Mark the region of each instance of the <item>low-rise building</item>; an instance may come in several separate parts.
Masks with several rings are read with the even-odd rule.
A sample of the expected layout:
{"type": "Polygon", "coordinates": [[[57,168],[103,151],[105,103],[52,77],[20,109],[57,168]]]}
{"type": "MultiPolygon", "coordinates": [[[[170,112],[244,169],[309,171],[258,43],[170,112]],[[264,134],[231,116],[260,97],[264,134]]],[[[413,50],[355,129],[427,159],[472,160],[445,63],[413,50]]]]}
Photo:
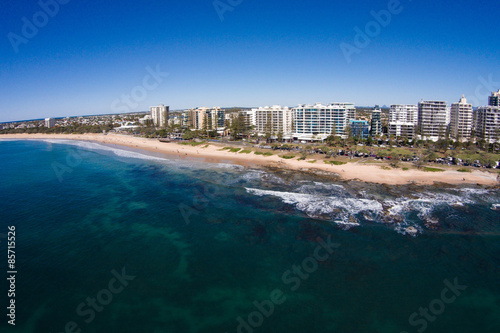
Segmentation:
{"type": "Polygon", "coordinates": [[[351,119],[349,120],[349,124],[351,131],[351,136],[355,138],[362,139],[366,139],[369,137],[370,131],[370,126],[368,121],[364,120],[355,120],[351,119]]]}

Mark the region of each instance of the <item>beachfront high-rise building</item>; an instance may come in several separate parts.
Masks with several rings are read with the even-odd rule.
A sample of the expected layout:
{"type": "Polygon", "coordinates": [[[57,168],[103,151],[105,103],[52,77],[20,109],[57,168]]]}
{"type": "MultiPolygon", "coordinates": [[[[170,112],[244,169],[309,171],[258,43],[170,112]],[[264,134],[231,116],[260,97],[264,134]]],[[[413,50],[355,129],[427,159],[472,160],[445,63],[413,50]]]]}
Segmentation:
{"type": "Polygon", "coordinates": [[[260,135],[266,135],[277,136],[280,132],[283,137],[283,135],[291,133],[292,129],[292,110],[287,107],[282,107],[279,105],[275,105],[271,107],[268,106],[251,109],[254,115],[254,119],[255,131],[260,135]]]}
{"type": "Polygon", "coordinates": [[[389,113],[389,123],[394,123],[398,122],[405,123],[412,123],[416,125],[418,121],[418,109],[417,105],[391,105],[389,113]]]}
{"type": "Polygon", "coordinates": [[[200,107],[202,108],[191,109],[187,111],[187,126],[193,129],[198,130],[215,130],[224,127],[225,118],[224,111],[219,107],[215,107],[211,109],[204,107],[200,107]]]}
{"type": "Polygon", "coordinates": [[[323,140],[333,133],[343,136],[345,135],[345,129],[348,124],[349,119],[355,119],[356,111],[354,104],[350,103],[334,103],[326,106],[320,103],[312,105],[302,105],[292,108],[293,128],[293,137],[299,140],[310,141],[318,141],[323,140]]]}
{"type": "Polygon", "coordinates": [[[166,127],[168,123],[169,115],[169,106],[165,106],[162,104],[158,105],[160,106],[154,106],[150,107],[151,116],[153,121],[153,124],[158,127],[166,127]]]}
{"type": "Polygon", "coordinates": [[[447,125],[448,127],[447,118],[447,102],[443,101],[423,101],[418,103],[418,124],[417,128],[422,138],[436,141],[441,137],[445,136],[447,125]]]}
{"type": "Polygon", "coordinates": [[[489,95],[489,103],[487,103],[491,106],[500,106],[500,90],[499,88],[498,92],[492,92],[490,97],[489,95]]]}
{"type": "Polygon", "coordinates": [[[466,99],[463,95],[458,103],[453,103],[451,107],[450,120],[450,134],[452,138],[457,139],[469,139],[473,125],[473,112],[472,105],[467,103],[466,99]]]}
{"type": "Polygon", "coordinates": [[[485,139],[488,143],[500,142],[500,106],[482,106],[477,109],[476,118],[476,137],[485,139]]]}
{"type": "Polygon", "coordinates": [[[371,122],[370,135],[373,137],[380,135],[382,135],[382,128],[381,111],[377,105],[372,111],[371,116],[371,122]]]}
{"type": "Polygon", "coordinates": [[[50,128],[55,127],[55,118],[45,118],[45,127],[50,128]]]}
{"type": "Polygon", "coordinates": [[[417,105],[391,105],[389,113],[389,126],[388,131],[390,136],[394,136],[396,138],[406,138],[413,141],[416,126],[418,121],[418,109],[417,105]]]}

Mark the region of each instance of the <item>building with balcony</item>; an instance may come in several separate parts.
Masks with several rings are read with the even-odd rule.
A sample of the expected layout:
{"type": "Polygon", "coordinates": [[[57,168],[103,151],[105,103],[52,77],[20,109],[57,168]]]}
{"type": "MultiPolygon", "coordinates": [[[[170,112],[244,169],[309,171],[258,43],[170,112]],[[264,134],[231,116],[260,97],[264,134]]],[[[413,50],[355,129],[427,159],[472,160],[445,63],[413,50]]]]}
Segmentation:
{"type": "Polygon", "coordinates": [[[409,140],[413,140],[415,133],[415,128],[417,124],[418,120],[418,105],[403,105],[399,104],[397,105],[391,105],[389,113],[389,123],[388,130],[389,136],[392,136],[396,138],[405,138],[409,140]]]}
{"type": "Polygon", "coordinates": [[[187,126],[192,129],[197,130],[216,130],[225,126],[225,111],[218,107],[215,107],[211,109],[206,107],[199,107],[201,108],[191,109],[187,111],[187,126]]]}
{"type": "Polygon", "coordinates": [[[476,137],[484,139],[489,143],[500,142],[500,106],[482,106],[477,109],[476,118],[476,137]]]}
{"type": "Polygon", "coordinates": [[[450,137],[458,140],[465,139],[470,139],[471,133],[473,126],[473,109],[471,104],[469,104],[463,95],[458,103],[453,103],[451,107],[450,118],[450,137]]]}
{"type": "Polygon", "coordinates": [[[169,106],[165,106],[162,104],[158,105],[160,106],[154,106],[150,107],[151,117],[153,121],[153,124],[158,127],[166,127],[168,123],[169,115],[169,106]]]}
{"type": "Polygon", "coordinates": [[[492,92],[490,97],[489,95],[489,106],[500,106],[500,90],[499,88],[498,92],[492,92]]]}
{"type": "Polygon", "coordinates": [[[351,132],[351,136],[358,139],[363,139],[363,140],[368,138],[370,133],[370,125],[368,121],[364,120],[357,120],[349,119],[349,124],[351,132]]]}
{"type": "Polygon", "coordinates": [[[389,123],[394,123],[398,122],[403,123],[412,123],[416,125],[418,121],[418,105],[403,105],[399,104],[397,105],[391,105],[389,113],[389,123]]]}
{"type": "Polygon", "coordinates": [[[382,129],[381,111],[377,105],[372,111],[371,115],[371,119],[370,134],[373,137],[378,136],[383,134],[382,129]]]}
{"type": "Polygon", "coordinates": [[[356,111],[354,104],[350,103],[335,103],[327,105],[318,103],[313,105],[300,105],[292,109],[293,131],[292,135],[295,139],[307,141],[321,141],[333,133],[341,136],[345,136],[345,130],[350,119],[355,119],[356,111]]]}
{"type": "Polygon", "coordinates": [[[253,113],[252,118],[256,133],[261,136],[270,135],[274,137],[281,133],[281,136],[292,133],[292,110],[287,107],[282,107],[278,105],[271,106],[273,107],[266,106],[253,109],[250,111],[253,113]]]}
{"type": "Polygon", "coordinates": [[[405,138],[409,140],[413,140],[415,137],[415,129],[416,125],[414,123],[402,122],[391,122],[393,123],[389,123],[389,129],[388,127],[389,136],[391,136],[397,139],[405,138]]]}
{"type": "Polygon", "coordinates": [[[445,136],[446,130],[448,125],[447,120],[447,102],[443,101],[423,101],[418,103],[418,122],[417,129],[422,139],[426,139],[436,141],[440,138],[445,136]]]}

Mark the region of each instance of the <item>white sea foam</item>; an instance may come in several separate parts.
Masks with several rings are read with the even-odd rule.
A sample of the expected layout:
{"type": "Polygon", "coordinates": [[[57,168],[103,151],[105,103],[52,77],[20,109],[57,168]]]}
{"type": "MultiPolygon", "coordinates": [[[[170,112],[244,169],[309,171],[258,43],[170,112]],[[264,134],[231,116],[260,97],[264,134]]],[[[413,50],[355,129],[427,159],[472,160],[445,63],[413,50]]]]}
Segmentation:
{"type": "Polygon", "coordinates": [[[250,188],[245,188],[247,192],[259,196],[273,196],[281,199],[285,203],[293,205],[299,210],[311,217],[325,216],[331,216],[340,217],[342,221],[346,222],[346,219],[353,215],[357,214],[364,211],[369,211],[378,213],[382,212],[383,207],[378,201],[365,199],[347,198],[300,193],[265,190],[250,188]]]}
{"type": "Polygon", "coordinates": [[[334,220],[333,223],[334,223],[340,228],[344,230],[348,230],[354,227],[357,227],[361,225],[359,224],[361,223],[348,221],[345,219],[341,220],[334,220]]]}
{"type": "Polygon", "coordinates": [[[406,220],[404,218],[405,213],[412,211],[416,211],[419,218],[425,220],[431,217],[435,209],[441,206],[445,206],[460,207],[465,205],[474,203],[474,200],[467,196],[462,196],[448,193],[438,192],[424,192],[415,194],[416,198],[401,197],[393,200],[389,199],[384,200],[384,206],[391,207],[387,209],[389,216],[398,217],[402,220],[406,220]]]}
{"type": "Polygon", "coordinates": [[[397,224],[394,229],[397,232],[403,235],[408,235],[413,237],[417,237],[419,233],[420,234],[424,232],[423,231],[422,227],[414,223],[409,223],[405,221],[405,222],[397,224]]]}
{"type": "Polygon", "coordinates": [[[457,190],[460,191],[461,195],[464,196],[472,201],[477,201],[479,200],[491,203],[497,200],[497,196],[495,194],[495,190],[480,189],[474,188],[462,188],[457,190]]]}

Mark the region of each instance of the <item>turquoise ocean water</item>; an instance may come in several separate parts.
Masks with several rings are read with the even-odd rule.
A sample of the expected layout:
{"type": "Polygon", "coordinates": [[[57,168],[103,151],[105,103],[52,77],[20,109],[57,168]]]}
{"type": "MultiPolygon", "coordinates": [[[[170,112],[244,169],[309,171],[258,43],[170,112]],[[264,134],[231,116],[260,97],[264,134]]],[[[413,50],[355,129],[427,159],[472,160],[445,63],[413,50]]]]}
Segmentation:
{"type": "Polygon", "coordinates": [[[338,181],[304,174],[253,169],[227,164],[209,164],[202,161],[163,157],[123,148],[93,143],[55,140],[35,141],[2,140],[0,144],[0,242],[3,272],[7,276],[7,226],[16,226],[16,327],[7,324],[8,284],[5,279],[0,292],[4,313],[0,322],[0,332],[201,332],[271,332],[500,332],[500,212],[493,209],[500,201],[499,189],[471,186],[388,186],[338,181]]]}

